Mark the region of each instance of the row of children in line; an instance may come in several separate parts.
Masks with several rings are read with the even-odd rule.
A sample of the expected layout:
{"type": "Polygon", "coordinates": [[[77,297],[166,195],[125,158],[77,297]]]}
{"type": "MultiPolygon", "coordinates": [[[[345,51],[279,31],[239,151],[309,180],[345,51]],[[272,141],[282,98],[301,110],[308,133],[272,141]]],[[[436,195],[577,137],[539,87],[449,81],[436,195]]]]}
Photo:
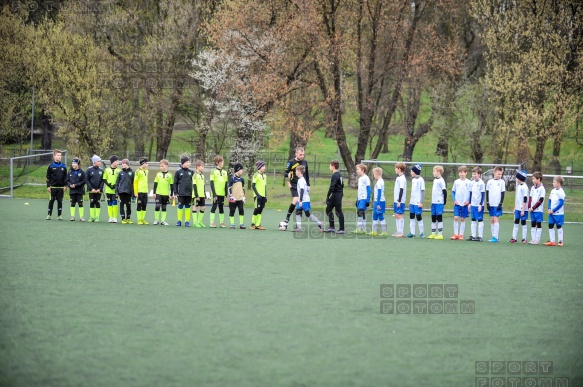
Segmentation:
{"type": "MultiPolygon", "coordinates": [[[[79,205],[80,214],[83,221],[82,204],[85,182],[90,193],[91,221],[99,221],[100,209],[99,201],[104,183],[108,204],[109,222],[117,223],[117,198],[120,198],[122,223],[131,223],[131,195],[138,198],[138,224],[148,224],[145,219],[148,190],[148,160],[140,159],[140,167],[134,176],[127,159],[122,160],[122,171],[117,170],[119,159],[115,156],[110,157],[111,165],[103,171],[100,167],[101,159],[96,155],[92,157],[93,166],[83,173],[78,159],[73,159],[71,172],[66,178],[66,167],[60,161],[60,152],[55,150],[53,162],[47,172],[47,186],[51,196],[47,219],[51,218],[53,204],[56,199],[59,203],[59,219],[61,215],[63,187],[71,188],[71,220],[74,220],[75,203],[79,205]]],[[[481,167],[472,168],[472,180],[467,179],[468,168],[461,165],[458,169],[459,175],[452,188],[452,198],[454,202],[454,231],[451,240],[464,240],[466,218],[472,217],[470,241],[483,241],[484,211],[487,207],[491,221],[491,242],[499,242],[499,218],[502,214],[506,188],[502,175],[503,167],[494,168],[494,177],[485,184],[481,179],[481,167]]],[[[196,171],[190,170],[190,160],[185,156],[181,161],[181,168],[172,176],[168,171],[168,160],[161,160],[153,191],[156,198],[155,224],[166,225],[166,208],[170,198],[178,198],[178,217],[177,226],[181,226],[183,217],[185,226],[190,226],[190,209],[193,196],[195,201],[192,211],[195,215],[194,227],[204,227],[205,197],[203,169],[205,164],[200,160],[195,163],[196,171]]],[[[525,183],[527,176],[526,171],[518,171],[516,175],[517,182],[512,243],[517,243],[518,225],[522,225],[522,243],[527,243],[527,221],[529,211],[531,215],[531,244],[539,244],[541,239],[545,192],[540,171],[533,173],[530,194],[525,183]]],[[[223,206],[225,197],[228,192],[231,228],[235,228],[234,211],[239,210],[240,228],[244,229],[244,206],[245,198],[243,166],[237,163],[230,178],[225,170],[223,157],[215,156],[215,167],[210,174],[210,183],[213,199],[209,225],[216,228],[215,211],[219,209],[220,227],[225,227],[223,206]]],[[[422,214],[425,197],[425,183],[421,175],[421,164],[411,167],[412,184],[409,202],[410,232],[404,235],[404,219],[407,183],[404,173],[407,165],[398,162],[395,166],[396,179],[393,208],[397,231],[391,236],[413,238],[417,227],[421,238],[425,238],[422,214]]],[[[376,181],[373,196],[366,165],[358,164],[355,169],[359,178],[356,204],[358,219],[355,234],[366,233],[366,211],[373,197],[373,212],[372,236],[388,235],[385,217],[386,202],[381,168],[373,168],[373,176],[376,181]]],[[[443,240],[443,213],[447,198],[446,184],[442,177],[443,167],[434,166],[431,205],[431,233],[427,239],[443,240]]],[[[557,175],[553,180],[553,189],[550,194],[548,204],[549,241],[544,245],[555,246],[555,224],[558,232],[558,245],[563,246],[564,203],[563,178],[557,175]]],[[[343,184],[338,172],[339,162],[335,159],[329,164],[332,175],[330,188],[326,201],[330,227],[324,231],[342,233],[344,229],[341,205],[343,184]],[[334,230],[333,207],[341,223],[340,230],[334,230]]],[[[261,215],[267,201],[266,190],[265,162],[258,160],[252,185],[255,205],[251,228],[262,230],[261,215]]],[[[310,213],[309,189],[303,178],[303,167],[298,167],[298,188],[302,186],[294,231],[301,231],[301,213],[303,212],[322,229],[323,223],[310,213]]]]}
{"type": "MultiPolygon", "coordinates": [[[[499,219],[502,215],[506,188],[505,182],[502,178],[503,167],[494,168],[494,177],[485,184],[481,179],[482,171],[480,167],[472,168],[472,180],[467,179],[468,168],[464,166],[458,167],[459,179],[455,180],[452,189],[452,198],[454,205],[453,240],[464,240],[466,218],[471,217],[471,234],[467,241],[483,241],[484,209],[487,208],[491,221],[491,242],[495,243],[499,241],[499,219]]],[[[516,190],[514,210],[514,225],[511,243],[518,243],[519,224],[522,226],[522,243],[527,244],[527,219],[530,212],[531,224],[531,239],[529,244],[539,244],[541,236],[545,195],[545,188],[542,183],[542,175],[539,171],[532,174],[533,185],[529,192],[526,183],[527,171],[518,171],[516,175],[516,190]]],[[[398,162],[395,166],[396,178],[393,207],[397,231],[391,236],[412,238],[416,236],[416,222],[421,239],[425,237],[422,213],[425,197],[425,183],[421,175],[421,164],[411,167],[411,191],[409,203],[410,233],[404,235],[404,219],[407,183],[404,173],[407,165],[398,162]]],[[[549,194],[548,207],[549,240],[544,246],[563,246],[564,205],[565,195],[562,185],[564,181],[560,175],[553,178],[553,188],[549,194]],[[554,227],[556,226],[559,239],[556,243],[554,227]]],[[[443,240],[443,213],[447,198],[446,184],[441,175],[444,170],[442,166],[434,166],[433,171],[434,179],[431,194],[431,233],[427,239],[443,240]]],[[[376,180],[374,190],[372,236],[386,235],[384,183],[381,168],[373,168],[373,175],[376,180]]],[[[371,200],[370,180],[366,174],[367,167],[360,163],[356,168],[359,177],[357,206],[358,220],[356,233],[366,233],[366,224],[365,211],[371,200]]]]}
{"type": "MultiPolygon", "coordinates": [[[[87,189],[90,201],[90,222],[99,222],[101,209],[100,201],[102,193],[106,194],[109,223],[117,223],[118,215],[118,205],[123,224],[133,224],[131,217],[131,199],[135,196],[137,203],[137,223],[141,225],[150,224],[145,220],[148,197],[148,188],[149,164],[146,158],[139,159],[140,166],[135,172],[131,168],[128,159],[121,160],[121,169],[119,157],[115,156],[110,157],[110,165],[104,170],[101,166],[101,158],[95,154],[92,158],[92,166],[83,172],[79,158],[72,159],[70,171],[61,161],[61,152],[57,149],[53,153],[54,162],[48,167],[46,177],[47,189],[51,195],[48,208],[47,220],[51,219],[55,200],[58,207],[58,219],[62,221],[62,202],[65,190],[69,189],[71,204],[71,221],[75,221],[75,206],[79,208],[80,221],[85,221],[84,216],[83,197],[87,189]]],[[[160,160],[160,170],[155,177],[153,191],[156,203],[154,224],[169,225],[166,221],[166,211],[171,199],[178,202],[177,210],[178,220],[175,226],[190,226],[191,210],[192,206],[193,227],[205,227],[203,220],[206,204],[205,179],[203,174],[204,164],[200,159],[195,164],[195,170],[190,169],[190,159],[184,156],[181,160],[181,167],[173,174],[168,172],[168,160],[160,160]]],[[[224,203],[227,193],[229,201],[230,228],[235,228],[235,211],[239,211],[240,228],[245,230],[244,217],[245,190],[242,165],[238,163],[234,165],[234,173],[229,177],[223,167],[225,162],[221,156],[215,156],[215,167],[210,174],[210,184],[213,200],[210,217],[210,227],[216,228],[215,214],[218,207],[220,227],[225,229],[224,216],[224,203]]],[[[266,190],[265,162],[259,160],[256,164],[257,170],[253,178],[252,186],[255,203],[251,229],[264,230],[261,223],[263,209],[267,201],[266,190]]]]}

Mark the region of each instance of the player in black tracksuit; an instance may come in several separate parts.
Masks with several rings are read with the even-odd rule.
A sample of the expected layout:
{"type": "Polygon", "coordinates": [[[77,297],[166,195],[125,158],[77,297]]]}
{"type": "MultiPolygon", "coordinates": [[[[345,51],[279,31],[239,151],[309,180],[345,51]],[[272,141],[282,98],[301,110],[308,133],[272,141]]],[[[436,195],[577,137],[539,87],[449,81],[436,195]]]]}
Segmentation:
{"type": "Polygon", "coordinates": [[[71,222],[75,220],[75,205],[78,204],[79,209],[80,221],[85,221],[84,217],[83,198],[85,191],[86,178],[85,173],[81,168],[79,158],[74,158],[72,161],[72,168],[69,170],[67,182],[69,189],[71,207],[70,205],[71,222]]]}
{"type": "Polygon", "coordinates": [[[192,201],[192,193],[194,189],[193,179],[194,171],[190,169],[190,161],[188,157],[181,157],[181,168],[176,171],[174,178],[174,193],[178,198],[178,203],[177,214],[178,220],[175,226],[181,226],[182,224],[183,214],[185,221],[185,226],[189,228],[191,214],[190,209],[192,201]]]}
{"type": "Polygon", "coordinates": [[[65,191],[67,187],[67,170],[66,165],[61,162],[61,157],[62,155],[60,150],[54,150],[53,155],[54,161],[47,167],[46,179],[47,189],[51,196],[49,203],[48,210],[47,220],[50,220],[52,213],[55,200],[57,201],[58,209],[58,219],[62,221],[62,202],[65,191]]]}
{"type": "Polygon", "coordinates": [[[86,177],[87,190],[89,194],[90,202],[90,222],[100,222],[100,200],[104,185],[104,175],[103,177],[104,170],[100,168],[101,162],[101,158],[95,154],[92,158],[93,165],[85,171],[86,177]]]}
{"type": "Polygon", "coordinates": [[[330,163],[330,169],[332,173],[330,186],[326,198],[326,214],[328,215],[330,227],[327,229],[323,232],[329,232],[344,233],[344,216],[342,210],[342,202],[344,185],[342,176],[338,170],[339,168],[339,160],[332,160],[330,163]],[[333,209],[334,209],[339,220],[339,229],[335,230],[333,209]]]}
{"type": "Polygon", "coordinates": [[[296,168],[301,165],[305,167],[304,176],[309,189],[310,186],[308,164],[304,159],[305,155],[304,148],[298,147],[295,152],[295,158],[288,161],[284,174],[285,177],[289,178],[288,186],[289,186],[292,197],[292,202],[289,207],[286,217],[285,222],[289,222],[289,220],[293,212],[295,212],[296,205],[299,200],[299,195],[297,189],[297,185],[298,179],[295,172],[296,168]]]}
{"type": "Polygon", "coordinates": [[[121,161],[122,168],[117,177],[115,185],[115,193],[120,199],[120,213],[122,220],[122,224],[134,224],[131,220],[131,199],[134,195],[134,172],[130,167],[128,158],[121,161]]]}

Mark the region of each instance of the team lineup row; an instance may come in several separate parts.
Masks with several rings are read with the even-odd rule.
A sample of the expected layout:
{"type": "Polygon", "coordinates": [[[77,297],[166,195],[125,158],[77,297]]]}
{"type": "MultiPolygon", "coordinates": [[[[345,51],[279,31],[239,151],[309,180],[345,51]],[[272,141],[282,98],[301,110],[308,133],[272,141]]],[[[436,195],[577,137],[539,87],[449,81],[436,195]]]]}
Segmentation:
{"type": "MultiPolygon", "coordinates": [[[[110,166],[102,170],[100,156],[92,156],[92,166],[85,171],[81,170],[79,159],[73,158],[69,173],[61,160],[60,151],[54,150],[54,162],[47,168],[47,189],[51,194],[47,218],[51,219],[54,203],[58,203],[58,215],[61,220],[63,194],[68,188],[71,199],[71,220],[75,220],[75,205],[79,207],[80,220],[84,221],[83,197],[86,186],[90,201],[90,221],[98,222],[100,218],[100,200],[102,192],[107,196],[109,223],[117,223],[119,209],[123,224],[131,224],[131,197],[137,198],[137,224],[149,224],[145,219],[148,196],[148,160],[141,158],[139,170],[132,170],[127,159],[122,160],[120,169],[117,156],[110,157],[110,166]]],[[[468,167],[458,167],[459,177],[452,186],[452,198],[454,205],[453,240],[464,240],[466,218],[471,218],[471,234],[467,240],[483,241],[484,213],[487,208],[491,221],[491,243],[499,242],[499,218],[502,214],[506,188],[501,166],[494,169],[494,177],[485,184],[481,179],[481,168],[472,168],[472,179],[467,179],[468,167]]],[[[160,170],[155,177],[153,193],[156,199],[154,224],[166,225],[166,210],[170,200],[178,201],[176,226],[190,226],[192,213],[192,227],[204,227],[205,193],[204,163],[200,160],[195,163],[195,170],[190,170],[190,160],[185,157],[180,160],[181,166],[174,174],[168,173],[168,160],[160,160],[160,170]]],[[[330,161],[331,181],[326,200],[329,227],[324,229],[323,222],[311,213],[308,164],[304,159],[304,148],[297,148],[294,158],[287,163],[285,173],[292,198],[285,220],[280,223],[279,230],[286,230],[291,216],[295,211],[296,219],[295,232],[302,232],[302,215],[304,214],[325,232],[344,233],[344,219],[342,203],[344,185],[337,160],[330,161]],[[339,229],[335,228],[334,214],[339,219],[339,229]]],[[[367,165],[359,164],[356,168],[358,183],[356,206],[358,219],[355,233],[376,236],[388,236],[385,217],[386,205],[384,182],[381,168],[373,168],[373,176],[376,181],[373,191],[367,172],[367,165]],[[372,231],[367,230],[366,212],[372,206],[372,231]]],[[[223,157],[215,156],[215,166],[210,175],[210,186],[212,194],[212,205],[210,213],[210,227],[217,227],[214,214],[219,210],[219,227],[227,227],[224,221],[224,202],[228,194],[230,227],[235,228],[235,211],[239,211],[239,227],[244,229],[244,210],[245,194],[243,173],[244,167],[237,163],[231,176],[223,169],[223,157]]],[[[515,198],[513,235],[509,242],[518,243],[518,230],[522,226],[522,243],[527,243],[527,223],[529,212],[531,223],[531,244],[540,244],[544,211],[545,189],[540,171],[532,174],[533,185],[529,192],[526,183],[527,171],[519,171],[516,175],[517,186],[515,198]]],[[[395,167],[396,179],[394,190],[393,207],[397,231],[391,236],[414,238],[418,227],[420,238],[424,238],[423,209],[425,198],[425,183],[421,175],[421,164],[411,167],[411,189],[409,202],[410,232],[404,235],[404,219],[407,184],[404,163],[397,163],[395,167]]],[[[564,205],[565,195],[562,176],[553,178],[553,188],[549,195],[547,210],[549,227],[549,240],[545,246],[563,245],[564,205]],[[555,225],[558,235],[555,239],[555,225]]],[[[427,239],[443,239],[443,213],[447,198],[447,187],[442,177],[443,167],[436,165],[433,169],[434,179],[431,194],[431,232],[427,239]]],[[[267,202],[266,189],[265,162],[258,160],[252,182],[254,205],[251,229],[265,230],[261,223],[262,212],[267,202]]]]}

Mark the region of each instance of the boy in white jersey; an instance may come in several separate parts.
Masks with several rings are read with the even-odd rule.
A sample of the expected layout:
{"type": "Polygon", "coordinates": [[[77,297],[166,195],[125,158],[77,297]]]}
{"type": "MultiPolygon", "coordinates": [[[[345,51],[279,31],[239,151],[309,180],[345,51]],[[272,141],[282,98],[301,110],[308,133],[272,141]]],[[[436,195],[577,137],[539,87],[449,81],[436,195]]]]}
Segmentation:
{"type": "Polygon", "coordinates": [[[466,179],[467,173],[467,166],[460,166],[458,169],[459,179],[455,180],[452,189],[452,198],[454,202],[454,233],[450,240],[464,240],[465,222],[469,215],[470,195],[472,183],[470,180],[466,179]]]}
{"type": "Polygon", "coordinates": [[[562,187],[564,180],[562,176],[555,176],[553,180],[553,188],[549,194],[548,205],[548,212],[549,236],[550,240],[546,243],[543,244],[546,246],[563,246],[563,230],[562,226],[564,225],[564,203],[566,195],[562,187]],[[555,245],[555,235],[554,226],[557,225],[558,243],[555,245]]]}
{"type": "Polygon", "coordinates": [[[528,244],[539,245],[542,232],[543,210],[543,205],[546,192],[542,181],[543,176],[541,172],[534,172],[532,175],[533,186],[531,187],[528,206],[531,219],[531,240],[528,244]]]}
{"type": "Polygon", "coordinates": [[[406,167],[405,163],[397,163],[395,166],[395,172],[398,176],[395,183],[394,190],[394,214],[396,222],[396,227],[397,231],[392,236],[401,238],[404,237],[404,221],[403,216],[405,208],[406,194],[406,188],[407,182],[404,173],[406,167]]]}
{"type": "Polygon", "coordinates": [[[357,175],[359,176],[358,183],[357,199],[356,203],[358,220],[357,221],[357,229],[353,232],[356,234],[366,234],[366,218],[365,213],[366,209],[370,204],[371,194],[370,179],[366,174],[367,170],[367,166],[363,164],[357,164],[356,169],[357,175]]]}
{"type": "Polygon", "coordinates": [[[307,182],[303,176],[305,171],[305,167],[301,165],[297,166],[295,172],[298,179],[297,184],[297,188],[299,197],[299,201],[296,205],[296,226],[293,230],[293,232],[304,232],[301,226],[302,212],[304,212],[309,219],[318,224],[318,226],[322,231],[322,222],[318,220],[316,216],[310,213],[311,209],[310,197],[307,182]]]}
{"type": "Polygon", "coordinates": [[[443,220],[442,216],[447,199],[447,193],[445,180],[441,176],[444,170],[442,166],[435,166],[433,169],[434,180],[432,190],[432,202],[431,206],[432,226],[432,234],[427,238],[430,239],[443,240],[442,229],[443,231],[443,220]]]}
{"type": "Polygon", "coordinates": [[[384,193],[385,189],[384,181],[382,177],[383,169],[378,167],[373,169],[373,176],[376,181],[374,189],[373,214],[372,236],[387,236],[386,227],[386,221],[384,216],[386,207],[386,202],[384,193]],[[382,231],[379,233],[379,224],[382,231]]]}
{"type": "Polygon", "coordinates": [[[470,196],[471,217],[472,221],[471,228],[471,236],[466,240],[471,241],[476,241],[481,242],[483,239],[483,231],[484,225],[483,221],[484,213],[485,189],[485,185],[481,178],[482,172],[481,167],[474,167],[472,170],[472,186],[470,196]]]}
{"type": "Polygon", "coordinates": [[[499,230],[499,217],[502,216],[503,210],[503,205],[505,190],[505,182],[502,178],[503,171],[502,167],[498,166],[494,168],[494,178],[489,180],[486,186],[486,197],[487,207],[491,220],[491,233],[492,237],[488,242],[496,243],[498,242],[499,230]]]}
{"type": "Polygon", "coordinates": [[[410,233],[406,235],[407,238],[411,238],[415,237],[415,220],[416,218],[419,229],[419,237],[424,239],[424,228],[422,216],[424,197],[425,199],[425,188],[424,179],[420,176],[422,167],[420,163],[412,167],[411,172],[412,179],[411,184],[411,192],[409,205],[410,219],[410,233]]]}
{"type": "Polygon", "coordinates": [[[522,226],[522,243],[526,245],[527,231],[527,226],[526,224],[528,216],[528,211],[527,206],[529,193],[527,185],[525,183],[527,176],[527,172],[523,170],[521,171],[517,171],[516,178],[515,206],[514,215],[514,221],[513,236],[509,243],[517,243],[517,238],[519,226],[519,222],[522,226]]]}

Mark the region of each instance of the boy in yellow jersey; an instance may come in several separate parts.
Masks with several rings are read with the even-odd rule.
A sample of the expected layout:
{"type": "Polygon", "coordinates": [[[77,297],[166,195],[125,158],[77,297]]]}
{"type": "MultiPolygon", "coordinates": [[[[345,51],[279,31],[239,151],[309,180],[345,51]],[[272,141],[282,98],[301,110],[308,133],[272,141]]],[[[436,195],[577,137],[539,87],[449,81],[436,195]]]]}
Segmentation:
{"type": "Polygon", "coordinates": [[[261,225],[262,212],[267,201],[266,194],[266,175],[265,177],[266,163],[260,159],[256,164],[257,170],[253,177],[252,183],[252,187],[254,194],[254,200],[255,208],[253,214],[252,220],[251,229],[262,230],[266,230],[261,225]]]}
{"type": "Polygon", "coordinates": [[[108,222],[111,223],[117,223],[117,219],[118,207],[117,197],[115,191],[115,186],[120,169],[118,167],[119,163],[119,159],[116,155],[110,156],[110,166],[105,169],[104,174],[105,192],[107,200],[107,206],[109,219],[108,222]]]}
{"type": "Polygon", "coordinates": [[[205,180],[203,172],[204,168],[204,162],[201,160],[197,160],[195,164],[195,172],[193,180],[193,185],[194,205],[192,209],[193,217],[193,227],[202,228],[206,227],[202,221],[204,216],[205,206],[205,180]],[[197,210],[199,211],[197,216],[197,210]]]}
{"type": "Polygon", "coordinates": [[[239,162],[234,167],[234,174],[229,178],[228,189],[229,194],[230,226],[231,230],[236,228],[234,214],[238,208],[239,214],[240,229],[245,229],[246,227],[244,223],[244,214],[245,192],[244,186],[245,182],[242,176],[244,168],[239,162]]]}
{"type": "Polygon", "coordinates": [[[172,174],[168,172],[169,161],[165,159],[160,161],[160,172],[158,172],[155,178],[153,192],[155,196],[156,207],[155,208],[155,218],[154,225],[160,224],[164,226],[170,225],[166,221],[166,209],[170,197],[174,195],[174,188],[173,184],[174,180],[172,174]]]}
{"type": "Polygon", "coordinates": [[[211,171],[210,178],[210,186],[213,197],[213,202],[210,214],[210,227],[215,228],[217,227],[214,221],[215,217],[215,213],[218,205],[219,213],[220,227],[225,228],[226,226],[224,222],[224,203],[228,182],[228,173],[223,169],[224,163],[224,158],[218,155],[214,157],[215,168],[211,171]]]}
{"type": "Polygon", "coordinates": [[[146,158],[142,158],[139,160],[140,168],[136,171],[134,181],[134,194],[137,198],[137,206],[136,210],[137,216],[137,225],[145,225],[150,224],[145,221],[146,209],[147,204],[148,200],[148,161],[146,158]]]}
{"type": "Polygon", "coordinates": [[[190,227],[190,210],[193,192],[193,179],[194,171],[190,169],[190,161],[188,157],[182,157],[180,163],[182,167],[175,172],[174,181],[174,192],[177,197],[178,201],[177,217],[178,219],[176,226],[182,226],[182,219],[184,214],[185,222],[185,227],[190,227]]]}

